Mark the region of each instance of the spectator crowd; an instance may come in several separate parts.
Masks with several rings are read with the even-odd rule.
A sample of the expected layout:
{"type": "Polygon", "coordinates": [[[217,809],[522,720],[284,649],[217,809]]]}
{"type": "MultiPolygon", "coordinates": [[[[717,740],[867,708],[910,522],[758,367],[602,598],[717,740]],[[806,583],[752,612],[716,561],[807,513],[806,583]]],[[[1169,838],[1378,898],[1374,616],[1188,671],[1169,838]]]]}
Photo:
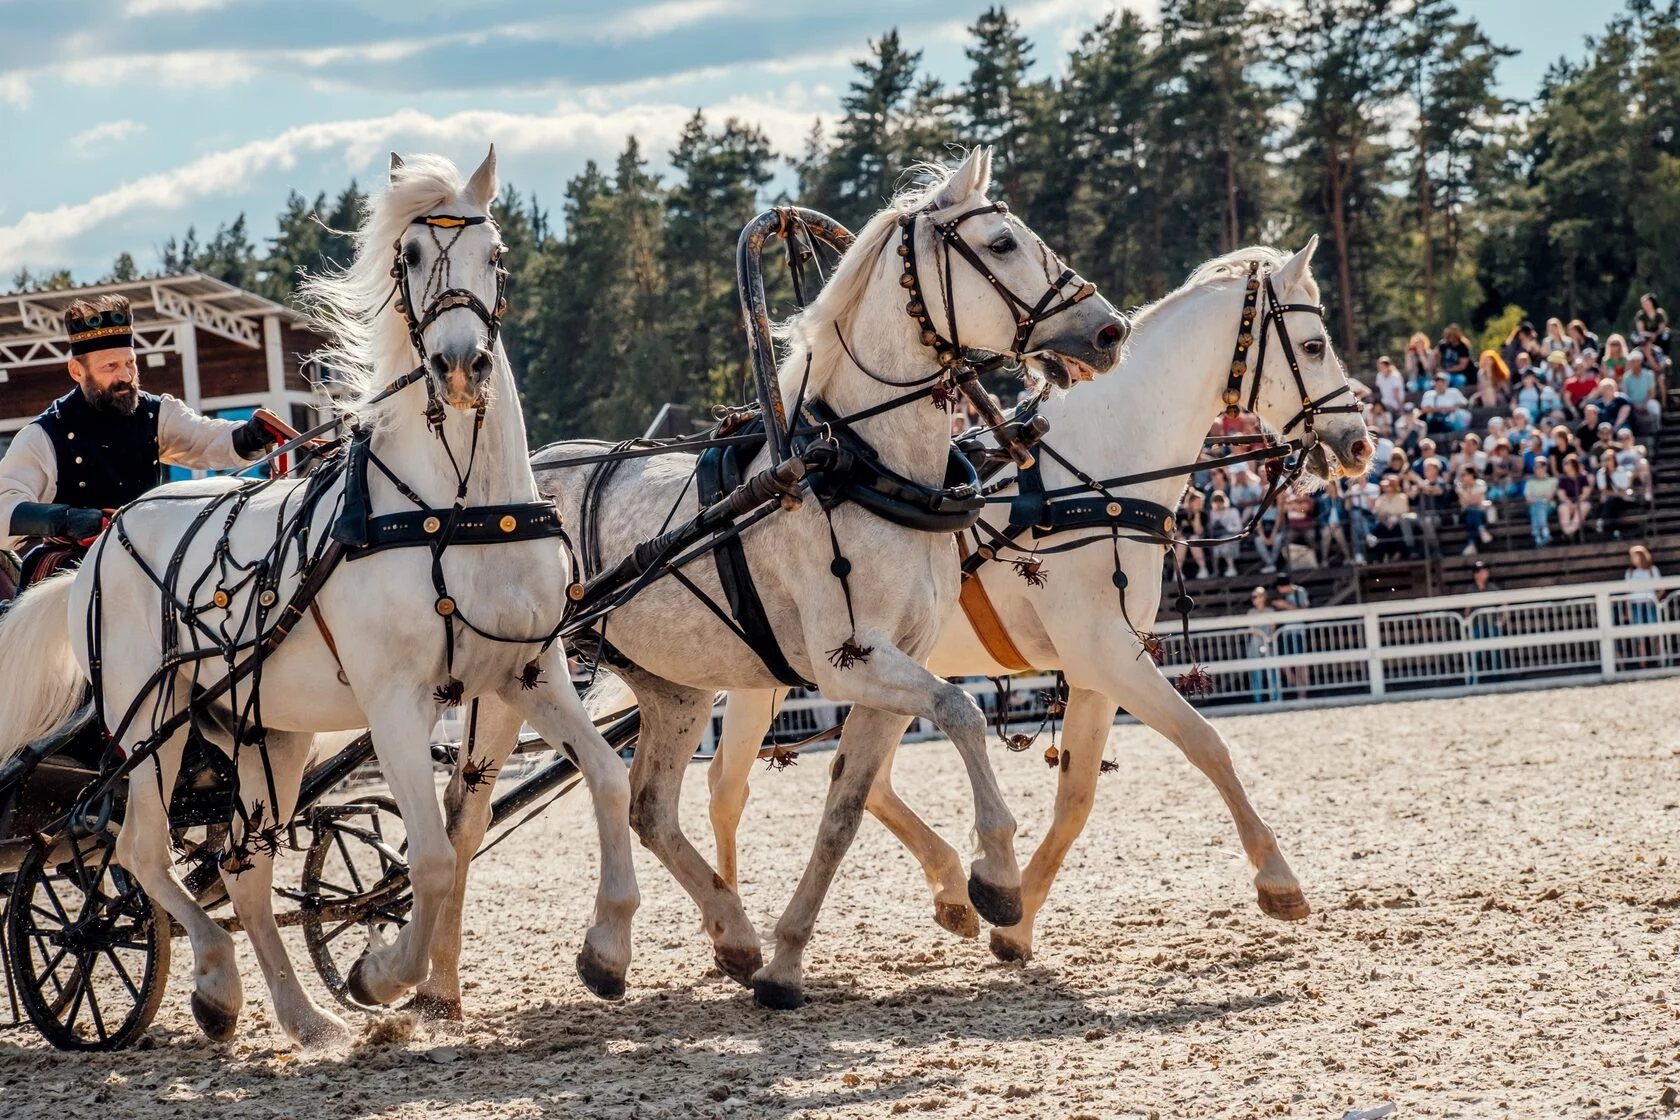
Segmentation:
{"type": "MultiPolygon", "coordinates": [[[[1488,526],[1501,516],[1525,516],[1534,546],[1620,537],[1630,518],[1653,502],[1654,480],[1648,448],[1659,427],[1672,369],[1669,319],[1653,294],[1646,294],[1631,331],[1601,338],[1582,321],[1521,322],[1500,345],[1479,350],[1455,323],[1433,344],[1422,332],[1412,336],[1398,362],[1382,355],[1365,390],[1366,419],[1377,446],[1372,469],[1363,479],[1334,481],[1315,494],[1283,494],[1271,508],[1259,509],[1276,464],[1213,467],[1194,474],[1178,513],[1187,539],[1231,537],[1255,520],[1248,538],[1210,547],[1180,547],[1177,558],[1190,578],[1235,577],[1240,569],[1270,573],[1321,565],[1441,556],[1440,529],[1449,523],[1465,529],[1464,555],[1474,555],[1493,540],[1488,526]]],[[[1205,456],[1215,460],[1242,446],[1218,441],[1259,431],[1253,416],[1216,421],[1205,456]]]]}

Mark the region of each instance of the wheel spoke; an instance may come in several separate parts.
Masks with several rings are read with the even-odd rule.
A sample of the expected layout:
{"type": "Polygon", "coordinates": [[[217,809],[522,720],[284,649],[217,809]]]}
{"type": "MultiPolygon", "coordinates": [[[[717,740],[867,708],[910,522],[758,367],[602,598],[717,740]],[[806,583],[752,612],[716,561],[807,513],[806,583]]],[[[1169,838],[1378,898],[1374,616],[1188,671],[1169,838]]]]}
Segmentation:
{"type": "Polygon", "coordinates": [[[138,1004],[142,999],[139,989],[120,960],[114,948],[107,948],[103,951],[111,962],[114,970],[127,988],[130,994],[138,1004]]]}
{"type": "Polygon", "coordinates": [[[334,837],[335,843],[339,850],[350,878],[358,893],[362,893],[365,889],[362,884],[360,875],[350,854],[342,832],[335,829],[334,837]]]}
{"type": "Polygon", "coordinates": [[[67,1032],[74,1034],[76,1021],[79,1015],[84,996],[88,990],[87,980],[85,971],[80,968],[78,963],[77,975],[81,977],[81,983],[76,986],[75,993],[67,1015],[61,1020],[67,1032]]]}
{"type": "Polygon", "coordinates": [[[96,955],[90,954],[86,962],[82,966],[88,1006],[102,1045],[109,1042],[109,1033],[105,1026],[96,996],[93,972],[97,959],[96,955]]]}
{"type": "Polygon", "coordinates": [[[336,938],[347,929],[356,926],[360,924],[358,918],[351,918],[346,920],[329,933],[322,937],[322,944],[327,944],[336,938]]]}
{"type": "Polygon", "coordinates": [[[316,884],[318,888],[324,888],[338,893],[343,897],[348,898],[353,897],[362,892],[352,890],[336,883],[331,882],[324,879],[319,879],[316,884]]]}
{"type": "Polygon", "coordinates": [[[53,905],[61,922],[66,926],[74,924],[52,884],[52,880],[44,867],[39,882],[42,890],[53,905]]]}

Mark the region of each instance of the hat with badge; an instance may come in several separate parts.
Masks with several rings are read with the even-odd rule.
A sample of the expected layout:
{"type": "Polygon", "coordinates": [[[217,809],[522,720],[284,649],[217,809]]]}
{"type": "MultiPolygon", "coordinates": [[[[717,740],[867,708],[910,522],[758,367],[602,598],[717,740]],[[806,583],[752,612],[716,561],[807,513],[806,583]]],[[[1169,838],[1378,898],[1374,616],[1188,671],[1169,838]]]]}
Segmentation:
{"type": "Polygon", "coordinates": [[[118,296],[108,296],[95,301],[79,300],[69,306],[64,313],[64,325],[69,338],[71,356],[80,356],[94,351],[133,347],[133,319],[128,299],[118,296]]]}

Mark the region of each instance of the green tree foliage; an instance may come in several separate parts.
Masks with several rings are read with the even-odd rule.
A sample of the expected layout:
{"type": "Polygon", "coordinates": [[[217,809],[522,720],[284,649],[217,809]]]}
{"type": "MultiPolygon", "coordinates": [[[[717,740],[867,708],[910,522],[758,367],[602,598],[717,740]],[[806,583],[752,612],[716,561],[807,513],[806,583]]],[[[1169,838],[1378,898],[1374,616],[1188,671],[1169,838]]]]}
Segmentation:
{"type": "MultiPolygon", "coordinates": [[[[918,160],[951,160],[967,145],[994,147],[994,192],[1119,305],[1158,299],[1207,258],[1258,241],[1296,250],[1314,233],[1323,239],[1315,265],[1340,349],[1357,370],[1412,332],[1458,321],[1475,337],[1505,336],[1515,315],[1582,317],[1601,332],[1626,324],[1642,291],[1680,298],[1680,0],[1629,0],[1578,57],[1554,64],[1531,102],[1500,96],[1499,66],[1512,53],[1491,39],[1459,0],[1160,0],[1156,19],[1117,9],[1090,26],[1065,56],[1049,57],[1002,5],[987,8],[968,29],[965,70],[946,86],[925,71],[921,52],[891,29],[870,42],[830,124],[818,122],[784,162],[752,123],[691,118],[656,175],[633,138],[610,168],[591,164],[564,187],[554,224],[535,198],[508,188],[496,205],[511,269],[506,337],[535,439],[637,436],[664,402],[704,408],[749,396],[733,254],[740,227],[773,196],[788,195],[856,227],[906,182],[918,160]]],[[[192,228],[158,250],[164,269],[194,268],[285,301],[303,274],[344,265],[365,198],[354,183],[335,196],[293,194],[259,250],[242,215],[202,242],[192,228]]],[[[773,305],[786,308],[787,289],[777,262],[767,267],[773,305]]],[[[14,287],[69,284],[69,276],[21,274],[14,287]]],[[[137,274],[126,254],[111,277],[137,274]]]]}

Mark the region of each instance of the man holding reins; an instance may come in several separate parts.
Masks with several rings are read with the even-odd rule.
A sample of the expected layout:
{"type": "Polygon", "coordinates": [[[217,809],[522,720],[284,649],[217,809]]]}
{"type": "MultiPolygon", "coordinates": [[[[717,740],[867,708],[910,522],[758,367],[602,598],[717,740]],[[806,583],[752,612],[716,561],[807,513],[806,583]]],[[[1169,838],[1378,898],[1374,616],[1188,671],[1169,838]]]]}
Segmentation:
{"type": "Polygon", "coordinates": [[[127,298],[109,295],[72,303],[63,314],[71,355],[66,366],[75,386],[17,434],[0,463],[0,548],[11,549],[30,542],[56,542],[56,548],[35,548],[23,560],[21,584],[25,585],[67,562],[77,561],[105,527],[110,513],[160,484],[164,465],[196,469],[232,469],[245,466],[278,440],[280,432],[263,413],[242,422],[205,417],[175,397],[142,392],[133,340],[133,318],[127,298]]]}

